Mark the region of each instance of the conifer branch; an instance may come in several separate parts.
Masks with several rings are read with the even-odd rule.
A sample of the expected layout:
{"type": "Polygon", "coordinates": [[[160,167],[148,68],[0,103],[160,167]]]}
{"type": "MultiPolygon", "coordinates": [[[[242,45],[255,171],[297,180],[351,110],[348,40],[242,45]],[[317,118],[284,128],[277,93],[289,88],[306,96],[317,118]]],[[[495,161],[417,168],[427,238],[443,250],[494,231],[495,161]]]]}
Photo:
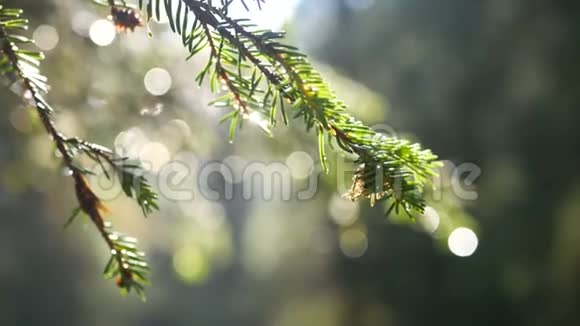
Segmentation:
{"type": "Polygon", "coordinates": [[[161,19],[160,6],[164,4],[171,29],[182,37],[182,43],[190,52],[188,59],[209,46],[210,60],[196,79],[201,84],[209,74],[210,90],[220,92],[219,81],[229,92],[210,103],[217,106],[232,107],[233,111],[224,116],[222,121],[230,121],[230,139],[232,141],[237,125],[244,121],[238,117],[249,118],[267,131],[276,123],[278,111],[286,125],[289,121],[286,111],[287,106],[293,110],[293,119],[302,118],[308,130],[315,130],[318,135],[321,163],[327,171],[326,148],[336,145],[344,151],[356,155],[359,167],[353,178],[353,185],[347,196],[353,200],[369,198],[373,206],[377,201],[391,200],[387,212],[403,210],[412,218],[412,211],[423,213],[425,206],[422,196],[423,188],[435,174],[435,170],[439,165],[437,158],[433,153],[407,141],[377,133],[349,114],[346,105],[338,99],[320,74],[297,48],[283,43],[284,33],[259,29],[248,20],[231,18],[227,10],[234,0],[221,0],[221,7],[215,7],[210,0],[151,0],[140,2],[140,8],[146,10],[148,18],[161,19]],[[264,117],[270,117],[266,123],[264,117]]]}
{"type": "MultiPolygon", "coordinates": [[[[403,210],[412,217],[412,211],[423,213],[425,206],[421,193],[438,166],[437,157],[417,144],[379,134],[349,114],[346,105],[339,100],[322,77],[304,55],[297,48],[283,43],[284,33],[262,30],[246,20],[230,18],[228,10],[232,3],[239,1],[248,11],[250,0],[220,0],[221,7],[214,6],[213,0],[139,0],[139,8],[134,8],[123,0],[93,0],[110,8],[110,17],[120,31],[131,31],[143,24],[139,9],[145,10],[147,19],[162,18],[161,9],[163,5],[171,29],[181,36],[182,43],[189,52],[188,60],[204,49],[209,49],[209,60],[195,79],[200,85],[207,80],[212,91],[221,95],[210,104],[231,109],[220,121],[230,123],[230,141],[234,141],[235,131],[248,119],[270,134],[270,127],[275,125],[279,115],[285,124],[289,124],[288,109],[294,119],[302,119],[308,131],[315,129],[318,137],[320,157],[324,170],[328,170],[326,148],[337,146],[343,151],[355,155],[359,167],[353,178],[353,185],[348,195],[352,200],[369,198],[372,203],[389,200],[388,212],[403,210]]],[[[8,9],[0,5],[0,74],[22,85],[22,96],[37,112],[43,125],[61,156],[62,163],[72,175],[79,206],[65,225],[68,225],[81,213],[87,214],[112,253],[104,272],[107,278],[117,277],[117,284],[125,293],[133,289],[144,299],[143,286],[147,281],[149,270],[143,254],[135,247],[136,240],[111,230],[111,224],[104,221],[105,207],[88,184],[85,176],[92,173],[77,162],[77,155],[86,156],[99,165],[107,177],[118,176],[125,194],[135,199],[146,217],[158,208],[157,196],[140,172],[140,167],[124,158],[118,157],[108,148],[73,137],[68,137],[56,129],[52,116],[54,111],[43,96],[48,90],[47,78],[38,72],[43,53],[18,48],[22,44],[33,42],[17,32],[27,28],[27,21],[21,17],[22,11],[18,9],[8,9]]],[[[265,0],[253,0],[259,10],[265,0]]]]}
{"type": "Polygon", "coordinates": [[[17,33],[28,28],[26,19],[21,18],[22,10],[5,8],[0,4],[0,75],[9,77],[13,82],[21,83],[23,90],[21,95],[36,111],[44,128],[50,137],[61,157],[63,166],[69,171],[74,183],[75,191],[79,206],[65,225],[69,225],[81,212],[87,215],[95,226],[111,252],[111,257],[104,274],[108,278],[116,277],[118,286],[125,292],[134,289],[140,297],[144,299],[144,291],[143,284],[147,282],[148,267],[143,258],[144,254],[137,250],[134,239],[111,230],[111,224],[104,221],[103,216],[108,210],[92,190],[84,176],[90,173],[75,162],[75,156],[80,153],[85,154],[100,165],[106,173],[107,168],[111,168],[118,173],[125,174],[125,179],[121,178],[125,190],[145,195],[145,199],[137,196],[138,203],[146,214],[157,208],[156,197],[142,177],[137,177],[132,170],[135,166],[125,164],[123,159],[115,158],[113,152],[105,147],[87,142],[77,138],[69,138],[56,129],[52,116],[54,111],[42,95],[48,91],[47,78],[40,73],[39,66],[44,57],[41,52],[23,49],[18,46],[34,41],[17,33]],[[127,185],[126,181],[131,181],[132,185],[127,185]]]}

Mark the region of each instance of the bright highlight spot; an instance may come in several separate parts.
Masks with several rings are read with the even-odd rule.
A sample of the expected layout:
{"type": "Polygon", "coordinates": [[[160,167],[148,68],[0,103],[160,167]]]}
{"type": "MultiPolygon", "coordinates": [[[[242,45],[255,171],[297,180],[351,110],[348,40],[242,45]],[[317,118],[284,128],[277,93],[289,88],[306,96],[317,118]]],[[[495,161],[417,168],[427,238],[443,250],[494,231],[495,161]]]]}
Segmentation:
{"type": "Polygon", "coordinates": [[[314,169],[314,161],[312,157],[307,153],[300,151],[294,152],[288,156],[286,160],[286,164],[289,168],[293,177],[297,179],[305,179],[309,177],[312,173],[314,169]]]}
{"type": "Polygon", "coordinates": [[[258,10],[257,5],[251,1],[247,1],[248,6],[250,7],[250,11],[247,11],[244,7],[241,1],[233,2],[230,8],[230,12],[234,18],[249,18],[254,23],[261,28],[276,30],[280,30],[287,20],[291,19],[299,3],[299,0],[275,0],[273,1],[267,1],[261,5],[262,10],[258,10]]]}
{"type": "Polygon", "coordinates": [[[434,208],[430,207],[426,207],[424,213],[419,220],[420,223],[426,232],[433,233],[437,230],[440,224],[440,217],[436,210],[434,208]]]}
{"type": "Polygon", "coordinates": [[[141,110],[140,113],[141,116],[147,116],[154,117],[158,116],[163,112],[164,108],[164,107],[163,103],[158,103],[153,107],[146,107],[141,110]]]}
{"type": "Polygon", "coordinates": [[[101,19],[94,22],[91,26],[89,32],[89,37],[96,45],[101,46],[107,46],[111,44],[115,40],[116,34],[116,29],[114,25],[111,21],[105,19],[101,19]]]}
{"type": "Polygon", "coordinates": [[[257,125],[263,130],[267,133],[271,133],[268,121],[265,120],[259,112],[254,111],[248,116],[248,120],[257,125]]]}
{"type": "Polygon", "coordinates": [[[171,76],[167,70],[160,68],[153,68],[147,72],[144,79],[144,83],[145,87],[149,93],[156,96],[160,96],[166,94],[170,89],[172,85],[172,80],[171,76]]]}
{"type": "Polygon", "coordinates": [[[358,219],[359,213],[359,206],[358,204],[339,195],[335,195],[332,199],[329,204],[329,213],[331,217],[335,223],[341,226],[347,226],[351,225],[358,219]]]}
{"type": "Polygon", "coordinates": [[[363,256],[366,252],[368,248],[368,240],[366,235],[364,232],[354,229],[356,230],[348,230],[343,232],[340,236],[340,248],[344,255],[350,258],[359,258],[363,256]]]}
{"type": "Polygon", "coordinates": [[[143,130],[137,127],[133,127],[126,131],[120,133],[116,138],[114,142],[115,150],[118,153],[122,156],[132,158],[138,158],[140,153],[145,145],[149,143],[149,139],[143,130]]]}
{"type": "Polygon", "coordinates": [[[55,48],[59,41],[59,36],[57,30],[53,27],[49,25],[39,25],[35,30],[33,34],[33,38],[36,44],[41,50],[45,51],[49,51],[55,48]]]}
{"type": "Polygon", "coordinates": [[[162,167],[170,161],[171,155],[169,151],[166,146],[160,143],[152,142],[145,145],[142,150],[139,156],[142,166],[154,172],[160,171],[162,167]]]}
{"type": "Polygon", "coordinates": [[[459,227],[453,231],[450,235],[448,239],[448,245],[451,252],[455,255],[461,257],[468,257],[472,255],[476,250],[478,246],[478,240],[477,236],[474,231],[468,228],[463,227],[459,227]]]}
{"type": "Polygon", "coordinates": [[[95,15],[89,12],[85,11],[77,11],[73,16],[71,20],[71,27],[75,33],[81,36],[85,37],[89,36],[89,30],[93,22],[99,18],[95,15]]]}

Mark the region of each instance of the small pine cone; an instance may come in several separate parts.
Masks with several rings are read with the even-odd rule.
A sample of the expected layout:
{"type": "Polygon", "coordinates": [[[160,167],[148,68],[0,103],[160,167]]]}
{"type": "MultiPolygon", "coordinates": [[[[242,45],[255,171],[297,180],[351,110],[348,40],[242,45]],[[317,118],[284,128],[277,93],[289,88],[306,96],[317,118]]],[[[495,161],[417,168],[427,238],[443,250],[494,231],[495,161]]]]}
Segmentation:
{"type": "Polygon", "coordinates": [[[134,31],[135,28],[143,25],[142,17],[138,10],[129,7],[119,6],[112,6],[111,9],[111,13],[110,17],[116,26],[118,31],[126,32],[130,31],[134,31]]]}

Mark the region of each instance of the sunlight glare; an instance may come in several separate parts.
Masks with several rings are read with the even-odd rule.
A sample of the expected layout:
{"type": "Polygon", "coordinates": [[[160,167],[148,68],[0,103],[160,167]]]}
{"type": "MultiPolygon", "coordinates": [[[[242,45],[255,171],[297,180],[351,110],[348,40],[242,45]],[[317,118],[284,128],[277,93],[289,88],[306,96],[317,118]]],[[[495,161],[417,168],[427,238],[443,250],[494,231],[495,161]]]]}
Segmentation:
{"type": "Polygon", "coordinates": [[[261,114],[258,112],[254,111],[247,117],[249,121],[257,125],[265,131],[269,133],[270,133],[269,122],[263,118],[261,114]]]}
{"type": "Polygon", "coordinates": [[[269,29],[276,31],[280,31],[285,23],[292,18],[294,13],[298,6],[300,0],[276,0],[274,1],[268,1],[261,5],[261,10],[258,9],[256,4],[248,2],[249,11],[246,10],[241,1],[235,2],[231,5],[230,12],[234,18],[248,18],[260,28],[269,29]]]}

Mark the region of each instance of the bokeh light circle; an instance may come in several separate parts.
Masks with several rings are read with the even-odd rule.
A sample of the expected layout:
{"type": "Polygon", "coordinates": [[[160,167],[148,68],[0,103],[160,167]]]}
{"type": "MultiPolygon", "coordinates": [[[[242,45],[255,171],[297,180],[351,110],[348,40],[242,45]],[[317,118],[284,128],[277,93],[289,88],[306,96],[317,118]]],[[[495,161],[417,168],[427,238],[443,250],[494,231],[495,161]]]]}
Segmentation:
{"type": "Polygon", "coordinates": [[[297,179],[305,179],[309,177],[312,173],[314,169],[314,161],[312,157],[308,153],[300,151],[296,151],[289,155],[286,160],[286,163],[290,170],[293,177],[297,179]]]}
{"type": "Polygon", "coordinates": [[[359,216],[359,211],[360,209],[358,203],[354,202],[343,197],[337,194],[331,200],[329,204],[329,214],[332,219],[337,225],[344,226],[349,226],[356,222],[359,216]]]}
{"type": "Polygon", "coordinates": [[[111,44],[115,40],[116,36],[116,29],[114,25],[111,21],[105,19],[101,19],[94,22],[91,26],[89,30],[89,37],[96,45],[101,46],[107,46],[111,44]]]}
{"type": "Polygon", "coordinates": [[[153,68],[147,72],[144,79],[144,83],[145,87],[149,93],[156,96],[160,96],[166,94],[170,89],[172,85],[172,80],[171,76],[167,70],[160,68],[153,68]]]}
{"type": "Polygon", "coordinates": [[[419,221],[422,226],[426,232],[431,233],[432,233],[436,232],[439,227],[441,220],[439,215],[435,209],[431,207],[426,207],[425,210],[424,214],[420,217],[419,221]]]}
{"type": "Polygon", "coordinates": [[[33,38],[36,44],[41,50],[45,51],[49,51],[55,48],[59,41],[59,35],[57,30],[53,26],[47,25],[39,25],[33,33],[33,38]]]}
{"type": "Polygon", "coordinates": [[[363,256],[366,252],[368,248],[368,239],[366,233],[360,230],[354,229],[350,229],[343,232],[340,236],[340,248],[344,255],[350,258],[359,258],[363,256]]]}
{"type": "Polygon", "coordinates": [[[451,252],[455,255],[461,257],[468,257],[472,255],[476,250],[478,246],[478,238],[474,231],[468,228],[464,227],[459,227],[454,230],[450,235],[448,239],[448,245],[451,252]]]}

